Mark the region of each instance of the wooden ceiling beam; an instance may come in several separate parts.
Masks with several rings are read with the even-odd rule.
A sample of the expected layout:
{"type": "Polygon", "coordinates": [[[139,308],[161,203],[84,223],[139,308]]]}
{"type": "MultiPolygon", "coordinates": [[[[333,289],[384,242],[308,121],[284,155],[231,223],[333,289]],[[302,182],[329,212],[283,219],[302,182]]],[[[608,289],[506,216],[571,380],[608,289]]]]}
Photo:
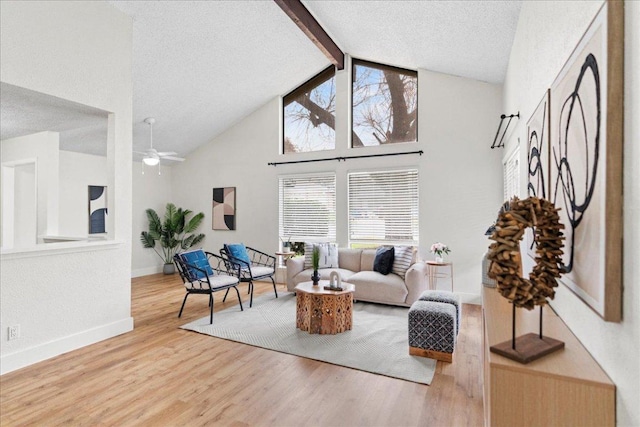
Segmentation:
{"type": "Polygon", "coordinates": [[[338,70],[344,69],[344,54],[341,50],[312,15],[306,7],[298,0],[273,0],[289,17],[326,56],[335,65],[338,70]]]}

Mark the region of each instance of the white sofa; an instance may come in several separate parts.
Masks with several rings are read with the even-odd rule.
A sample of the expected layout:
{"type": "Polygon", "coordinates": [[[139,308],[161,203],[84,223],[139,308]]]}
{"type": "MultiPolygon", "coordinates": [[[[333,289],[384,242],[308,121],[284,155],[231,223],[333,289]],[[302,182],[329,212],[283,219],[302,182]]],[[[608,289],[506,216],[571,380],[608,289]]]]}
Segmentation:
{"type": "MultiPolygon", "coordinates": [[[[335,270],[339,273],[342,280],[355,285],[354,300],[364,301],[409,307],[428,287],[428,281],[426,275],[426,265],[422,262],[415,262],[415,255],[410,267],[403,278],[393,273],[386,275],[373,271],[373,266],[376,253],[376,249],[356,249],[338,248],[338,262],[339,268],[322,268],[318,270],[322,280],[328,280],[331,272],[335,270]]],[[[296,285],[302,282],[310,281],[313,270],[304,268],[304,257],[295,257],[287,260],[287,290],[293,292],[296,285]]]]}

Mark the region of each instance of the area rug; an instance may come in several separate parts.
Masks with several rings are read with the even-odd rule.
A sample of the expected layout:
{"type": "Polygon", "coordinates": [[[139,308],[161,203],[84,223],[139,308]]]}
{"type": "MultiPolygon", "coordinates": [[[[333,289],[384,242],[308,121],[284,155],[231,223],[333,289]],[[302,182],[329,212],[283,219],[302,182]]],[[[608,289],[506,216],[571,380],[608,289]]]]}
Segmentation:
{"type": "Polygon", "coordinates": [[[214,312],[214,323],[210,325],[208,316],[185,325],[181,328],[229,340],[373,373],[429,385],[433,378],[436,364],[436,360],[409,355],[407,309],[363,302],[354,303],[352,330],[335,335],[322,335],[310,334],[295,328],[296,302],[294,294],[285,294],[276,299],[273,295],[264,295],[254,300],[253,307],[240,311],[237,306],[214,312]]]}

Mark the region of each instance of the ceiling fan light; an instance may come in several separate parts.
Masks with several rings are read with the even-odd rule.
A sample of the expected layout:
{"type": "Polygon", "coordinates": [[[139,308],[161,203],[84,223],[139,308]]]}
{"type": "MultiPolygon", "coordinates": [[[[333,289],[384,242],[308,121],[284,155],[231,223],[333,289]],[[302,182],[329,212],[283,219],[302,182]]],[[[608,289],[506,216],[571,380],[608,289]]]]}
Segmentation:
{"type": "Polygon", "coordinates": [[[153,166],[158,165],[159,161],[161,161],[157,158],[153,157],[146,157],[142,159],[144,163],[149,166],[153,166]]]}

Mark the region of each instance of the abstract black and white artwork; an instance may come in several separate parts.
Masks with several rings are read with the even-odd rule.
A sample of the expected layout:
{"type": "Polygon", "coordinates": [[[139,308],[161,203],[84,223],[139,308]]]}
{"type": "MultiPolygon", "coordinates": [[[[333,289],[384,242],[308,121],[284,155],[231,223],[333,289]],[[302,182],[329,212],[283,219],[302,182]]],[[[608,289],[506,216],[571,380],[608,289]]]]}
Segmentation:
{"type": "MultiPolygon", "coordinates": [[[[591,24],[555,80],[551,88],[550,102],[551,120],[550,161],[548,197],[560,210],[560,218],[565,227],[565,246],[562,260],[564,273],[560,280],[606,320],[620,321],[621,268],[622,188],[622,64],[611,67],[611,61],[616,61],[618,49],[622,49],[622,37],[617,34],[614,23],[619,19],[618,2],[606,2],[591,24]]],[[[534,180],[532,187],[539,192],[538,181],[534,180]]]]}
{"type": "Polygon", "coordinates": [[[212,211],[212,230],[236,230],[236,208],[235,204],[236,194],[236,187],[223,187],[219,188],[213,188],[212,211]]]}
{"type": "Polygon", "coordinates": [[[107,211],[107,186],[98,186],[88,185],[89,205],[89,234],[95,234],[106,233],[107,211]]]}
{"type": "MultiPolygon", "coordinates": [[[[548,199],[549,165],[549,97],[549,91],[547,90],[543,98],[538,105],[527,123],[527,141],[528,145],[527,172],[528,179],[527,190],[528,196],[537,197],[543,199],[548,199]]],[[[525,234],[525,241],[528,255],[532,258],[535,258],[535,253],[533,229],[528,227],[525,234]]]]}

